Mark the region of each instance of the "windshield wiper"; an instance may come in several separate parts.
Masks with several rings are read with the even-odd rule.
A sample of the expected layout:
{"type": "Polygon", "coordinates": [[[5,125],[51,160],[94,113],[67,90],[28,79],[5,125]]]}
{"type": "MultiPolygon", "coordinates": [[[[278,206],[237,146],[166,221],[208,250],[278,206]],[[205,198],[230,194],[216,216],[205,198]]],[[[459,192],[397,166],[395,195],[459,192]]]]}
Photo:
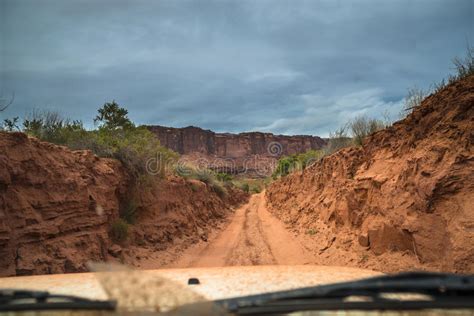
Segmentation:
{"type": "Polygon", "coordinates": [[[108,301],[92,300],[75,296],[50,294],[49,292],[45,291],[15,290],[17,289],[0,289],[0,311],[4,311],[53,310],[115,310],[116,306],[116,301],[108,301]]]}
{"type": "Polygon", "coordinates": [[[217,304],[222,306],[231,313],[244,314],[275,313],[282,313],[307,310],[409,310],[441,308],[474,308],[474,275],[461,275],[437,273],[411,272],[370,278],[352,282],[337,283],[326,285],[235,298],[216,301],[217,304]],[[414,294],[416,299],[408,299],[406,294],[414,294]],[[401,300],[400,293],[406,298],[401,300]]]}

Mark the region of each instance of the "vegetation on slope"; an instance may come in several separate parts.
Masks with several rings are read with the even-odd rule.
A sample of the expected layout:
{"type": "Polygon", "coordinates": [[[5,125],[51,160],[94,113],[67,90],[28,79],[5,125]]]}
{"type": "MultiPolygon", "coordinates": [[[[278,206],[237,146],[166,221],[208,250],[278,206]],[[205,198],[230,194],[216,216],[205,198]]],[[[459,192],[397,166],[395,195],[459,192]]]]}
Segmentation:
{"type": "Polygon", "coordinates": [[[351,146],[362,146],[365,138],[374,133],[387,127],[387,123],[377,119],[369,118],[366,116],[358,116],[331,134],[326,146],[320,150],[310,150],[304,153],[287,156],[280,158],[274,171],[271,178],[276,179],[296,171],[301,171],[322,158],[335,152],[343,148],[351,146]]]}
{"type": "MultiPolygon", "coordinates": [[[[305,153],[301,154],[287,156],[280,158],[272,177],[274,179],[287,175],[295,171],[299,171],[303,170],[309,165],[319,160],[325,156],[330,155],[343,148],[354,146],[362,146],[366,138],[376,132],[391,126],[391,122],[364,116],[357,116],[335,131],[331,133],[327,144],[321,151],[315,151],[311,150],[305,153]]],[[[431,95],[439,92],[448,85],[474,74],[474,47],[468,46],[465,58],[454,58],[453,63],[455,67],[456,73],[448,76],[447,80],[444,80],[432,86],[431,91],[424,91],[415,86],[409,89],[406,97],[403,111],[400,115],[405,116],[411,113],[419,107],[424,99],[431,95]]]]}
{"type": "Polygon", "coordinates": [[[94,120],[96,128],[88,131],[81,121],[62,117],[59,113],[50,111],[34,111],[24,118],[20,127],[19,118],[5,119],[3,128],[8,131],[22,131],[29,135],[54,144],[63,145],[75,150],[84,149],[90,150],[100,157],[114,158],[120,160],[126,168],[131,176],[136,180],[143,176],[156,175],[163,177],[166,171],[166,167],[178,159],[178,155],[162,146],[156,138],[147,128],[135,125],[128,117],[128,111],[113,101],[98,109],[98,114],[94,120]],[[158,164],[151,167],[150,163],[153,158],[159,159],[158,164]]]}

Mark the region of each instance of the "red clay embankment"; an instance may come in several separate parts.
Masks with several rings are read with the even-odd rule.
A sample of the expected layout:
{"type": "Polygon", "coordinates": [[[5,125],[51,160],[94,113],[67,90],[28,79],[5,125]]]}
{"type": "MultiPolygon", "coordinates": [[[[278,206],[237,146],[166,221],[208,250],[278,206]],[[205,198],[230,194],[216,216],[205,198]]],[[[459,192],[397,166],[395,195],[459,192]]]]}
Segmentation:
{"type": "Polygon", "coordinates": [[[230,189],[229,194],[221,197],[209,186],[197,181],[189,181],[174,177],[158,180],[147,188],[139,191],[135,197],[137,204],[137,222],[130,226],[128,240],[120,245],[114,244],[109,236],[112,223],[119,218],[119,210],[126,205],[130,196],[129,177],[119,161],[111,159],[99,158],[88,151],[72,151],[67,148],[44,142],[21,133],[0,132],[0,276],[42,274],[87,271],[87,261],[118,261],[137,266],[150,255],[171,245],[185,248],[198,240],[206,237],[209,231],[229,214],[234,207],[247,200],[247,196],[240,191],[230,189]]]}
{"type": "Polygon", "coordinates": [[[386,272],[419,269],[429,269],[468,273],[474,273],[474,75],[452,84],[425,99],[420,107],[406,118],[368,138],[362,147],[344,149],[321,160],[301,173],[293,174],[273,183],[266,194],[270,211],[306,239],[313,256],[322,264],[354,266],[375,269],[386,272]]]}

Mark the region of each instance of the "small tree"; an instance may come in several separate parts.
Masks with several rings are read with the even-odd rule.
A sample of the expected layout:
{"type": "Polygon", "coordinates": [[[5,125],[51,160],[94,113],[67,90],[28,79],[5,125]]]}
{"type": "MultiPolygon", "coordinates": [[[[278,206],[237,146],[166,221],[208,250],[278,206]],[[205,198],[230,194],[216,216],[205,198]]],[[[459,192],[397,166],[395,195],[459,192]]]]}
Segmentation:
{"type": "Polygon", "coordinates": [[[105,103],[102,108],[98,109],[98,115],[94,119],[94,123],[99,124],[100,127],[113,130],[118,129],[127,129],[133,127],[133,123],[131,121],[128,117],[128,110],[119,106],[114,100],[110,103],[105,103]]]}
{"type": "Polygon", "coordinates": [[[350,122],[350,127],[353,138],[354,143],[359,146],[363,145],[363,140],[368,136],[381,129],[385,128],[384,124],[381,120],[367,118],[366,116],[359,116],[350,122]]]}
{"type": "Polygon", "coordinates": [[[421,89],[415,86],[412,88],[408,89],[408,92],[406,98],[405,96],[404,112],[411,113],[416,108],[420,106],[422,101],[426,98],[427,94],[421,89]]]}
{"type": "Polygon", "coordinates": [[[15,130],[19,131],[21,130],[19,124],[19,117],[15,117],[11,119],[4,119],[3,125],[3,129],[10,132],[15,130]]]}
{"type": "Polygon", "coordinates": [[[329,155],[343,148],[348,147],[352,145],[352,140],[348,135],[348,124],[345,124],[345,125],[341,127],[335,131],[330,133],[328,142],[324,149],[325,153],[325,155],[329,155]]]}
{"type": "Polygon", "coordinates": [[[462,58],[456,56],[452,61],[455,67],[456,73],[449,75],[447,79],[443,79],[439,82],[434,84],[434,91],[435,93],[439,92],[447,86],[447,85],[474,74],[474,47],[467,43],[466,55],[462,58]]]}
{"type": "Polygon", "coordinates": [[[276,179],[279,177],[283,177],[289,174],[292,170],[292,168],[295,164],[295,160],[296,160],[295,156],[286,156],[284,157],[279,159],[278,162],[277,166],[274,171],[272,175],[272,179],[276,179]]]}
{"type": "Polygon", "coordinates": [[[457,79],[460,79],[468,76],[474,74],[474,47],[467,44],[466,54],[464,58],[461,58],[457,57],[452,60],[453,63],[457,72],[457,79]]]}

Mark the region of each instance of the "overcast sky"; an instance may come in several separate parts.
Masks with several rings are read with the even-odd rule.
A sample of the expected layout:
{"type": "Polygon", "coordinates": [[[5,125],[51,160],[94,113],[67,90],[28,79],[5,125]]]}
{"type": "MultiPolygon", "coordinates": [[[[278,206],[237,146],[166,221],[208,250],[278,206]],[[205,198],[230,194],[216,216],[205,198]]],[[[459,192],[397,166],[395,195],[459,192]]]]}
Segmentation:
{"type": "Polygon", "coordinates": [[[394,118],[400,111],[407,88],[415,85],[425,89],[452,71],[451,58],[465,52],[467,41],[474,44],[474,0],[379,1],[294,1],[263,0],[241,1],[171,1],[0,0],[1,54],[1,90],[4,98],[15,92],[15,102],[1,117],[23,116],[34,108],[58,110],[66,116],[91,124],[97,108],[105,102],[114,99],[129,110],[130,116],[136,123],[181,127],[192,125],[221,132],[239,132],[256,130],[287,134],[310,134],[324,136],[355,115],[366,114],[377,118],[388,112],[394,118]]]}

